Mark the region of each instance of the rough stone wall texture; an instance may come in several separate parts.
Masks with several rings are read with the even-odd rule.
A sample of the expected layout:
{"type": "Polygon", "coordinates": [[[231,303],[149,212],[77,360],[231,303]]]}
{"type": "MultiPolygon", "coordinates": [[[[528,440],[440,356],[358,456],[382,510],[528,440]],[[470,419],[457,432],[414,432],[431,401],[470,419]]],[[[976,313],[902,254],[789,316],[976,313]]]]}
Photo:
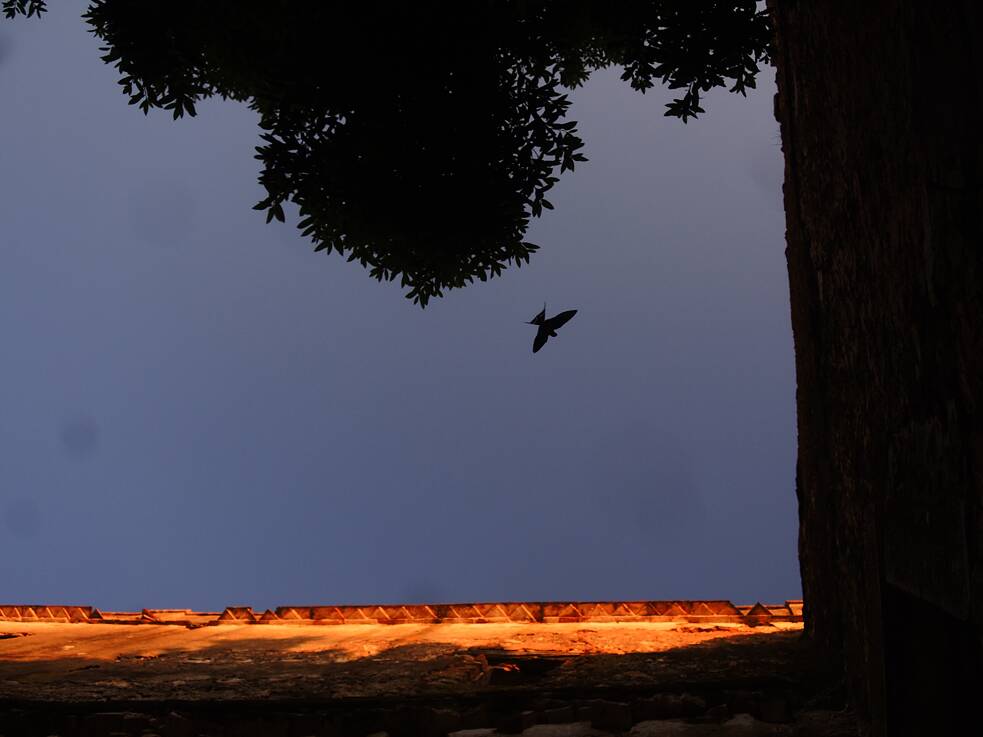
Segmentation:
{"type": "Polygon", "coordinates": [[[786,161],[787,254],[796,360],[799,455],[796,487],[800,506],[800,549],[807,632],[844,660],[858,708],[872,734],[943,733],[971,707],[983,649],[983,44],[983,4],[976,0],[872,0],[848,3],[825,0],[768,0],[776,23],[778,86],[776,105],[786,161]]]}

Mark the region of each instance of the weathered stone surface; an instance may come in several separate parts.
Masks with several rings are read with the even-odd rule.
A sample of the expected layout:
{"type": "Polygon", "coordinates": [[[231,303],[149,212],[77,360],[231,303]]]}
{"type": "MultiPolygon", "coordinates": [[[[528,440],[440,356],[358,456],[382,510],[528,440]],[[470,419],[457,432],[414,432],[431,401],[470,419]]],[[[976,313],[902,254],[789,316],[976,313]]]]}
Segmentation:
{"type": "Polygon", "coordinates": [[[819,710],[800,713],[789,727],[789,737],[855,737],[859,734],[857,721],[852,713],[841,711],[830,711],[819,710]]]}
{"type": "Polygon", "coordinates": [[[288,720],[288,737],[319,737],[328,731],[324,718],[320,715],[314,714],[296,714],[290,716],[288,720]]]}
{"type": "Polygon", "coordinates": [[[593,727],[587,722],[578,722],[565,724],[545,724],[537,725],[527,729],[522,733],[523,737],[607,737],[612,733],[601,731],[593,727]]]}
{"type": "Polygon", "coordinates": [[[774,723],[781,723],[789,721],[790,717],[790,711],[787,702],[781,698],[762,698],[758,704],[757,715],[762,721],[774,723]]]}
{"type": "Polygon", "coordinates": [[[637,701],[633,705],[633,716],[635,721],[662,720],[684,717],[693,717],[704,713],[707,708],[705,700],[690,694],[673,694],[657,694],[649,698],[637,701]]]}
{"type": "Polygon", "coordinates": [[[421,724],[417,733],[423,737],[442,737],[449,732],[460,729],[462,720],[457,710],[446,708],[429,708],[424,710],[421,724]]]}
{"type": "Polygon", "coordinates": [[[706,717],[711,720],[719,722],[725,721],[731,717],[731,711],[727,704],[719,704],[708,709],[706,713],[706,717]]]}
{"type": "Polygon", "coordinates": [[[758,700],[781,697],[802,705],[827,688],[829,676],[798,629],[761,631],[742,626],[728,631],[689,631],[665,624],[607,623],[585,630],[579,624],[485,625],[344,625],[302,628],[226,625],[196,629],[162,628],[155,625],[15,624],[35,631],[31,637],[0,640],[0,724],[28,725],[12,734],[30,737],[107,735],[115,731],[152,731],[163,737],[263,734],[272,737],[344,737],[384,730],[392,737],[438,737],[467,728],[513,734],[548,727],[590,730],[592,735],[625,734],[635,722],[654,715],[687,716],[705,720],[708,702],[718,704],[722,693],[748,693],[758,700]],[[498,686],[484,676],[491,663],[517,662],[524,679],[498,686]]]}
{"type": "Polygon", "coordinates": [[[799,538],[807,632],[842,656],[862,723],[879,735],[953,733],[973,714],[964,706],[974,700],[966,684],[983,679],[983,453],[983,248],[983,59],[976,48],[983,31],[983,5],[973,0],[938,3],[892,0],[851,3],[768,0],[776,22],[779,117],[786,163],[787,252],[797,377],[799,538]]]}
{"type": "Polygon", "coordinates": [[[784,737],[788,734],[783,728],[763,723],[746,714],[739,714],[721,723],[691,723],[680,721],[646,721],[634,726],[629,733],[629,737],[784,737]]]}
{"type": "MultiPolygon", "coordinates": [[[[650,692],[631,696],[632,703],[667,683],[695,684],[728,679],[797,677],[815,670],[812,654],[798,642],[798,626],[769,634],[741,625],[720,631],[689,631],[683,625],[619,623],[597,625],[586,631],[577,624],[479,625],[343,625],[300,628],[224,625],[192,629],[150,625],[72,624],[0,623],[0,628],[31,628],[32,636],[0,641],[0,698],[37,701],[216,700],[316,698],[329,699],[448,694],[463,695],[499,689],[555,689],[606,684],[606,688],[651,688],[650,692]],[[517,678],[500,684],[487,677],[492,663],[516,665],[517,678]]],[[[637,716],[672,717],[700,714],[706,706],[672,693],[655,697],[650,711],[637,716]]]]}
{"type": "Polygon", "coordinates": [[[626,703],[603,700],[599,700],[594,703],[594,712],[592,720],[592,725],[597,728],[618,731],[629,729],[633,723],[631,706],[626,703]]]}
{"type": "Polygon", "coordinates": [[[525,711],[502,715],[497,718],[495,726],[500,734],[516,734],[524,732],[528,728],[534,726],[537,722],[535,711],[529,710],[525,711]]]}
{"type": "Polygon", "coordinates": [[[544,710],[543,717],[545,722],[551,724],[560,724],[574,722],[576,717],[575,708],[570,705],[544,710]]]}

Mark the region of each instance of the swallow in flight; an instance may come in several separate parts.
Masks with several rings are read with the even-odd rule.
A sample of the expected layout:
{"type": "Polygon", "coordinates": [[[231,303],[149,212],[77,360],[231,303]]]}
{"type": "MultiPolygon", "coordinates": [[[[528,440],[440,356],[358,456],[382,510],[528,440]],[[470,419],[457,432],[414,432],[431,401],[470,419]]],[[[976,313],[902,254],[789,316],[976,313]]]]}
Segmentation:
{"type": "Polygon", "coordinates": [[[577,310],[570,310],[562,312],[548,319],[546,317],[546,306],[544,302],[544,309],[532,319],[528,324],[536,325],[538,328],[533,345],[533,353],[538,352],[545,344],[549,337],[557,337],[556,330],[568,322],[577,312],[577,310]]]}

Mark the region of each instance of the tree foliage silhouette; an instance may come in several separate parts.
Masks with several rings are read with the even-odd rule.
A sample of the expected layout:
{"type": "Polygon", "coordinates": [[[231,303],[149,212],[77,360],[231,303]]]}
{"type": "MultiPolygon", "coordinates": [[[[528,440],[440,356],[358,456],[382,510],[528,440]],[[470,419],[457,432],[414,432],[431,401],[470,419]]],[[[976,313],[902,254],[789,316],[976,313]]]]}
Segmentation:
{"type": "Polygon", "coordinates": [[[2,5],[2,10],[5,17],[9,19],[19,15],[23,15],[27,17],[38,16],[47,11],[46,0],[3,0],[2,5]]]}
{"type": "MultiPolygon", "coordinates": [[[[585,159],[566,91],[583,83],[594,69],[621,65],[624,79],[642,93],[659,81],[683,92],[665,111],[685,122],[703,112],[700,94],[727,83],[735,93],[753,86],[759,63],[768,59],[769,22],[753,1],[628,0],[615,4],[595,0],[384,3],[299,0],[94,0],[84,16],[103,45],[104,60],[119,69],[123,91],[145,112],[161,107],[176,118],[196,114],[196,102],[216,95],[246,103],[259,113],[263,144],[256,149],[266,195],[256,206],[268,219],[285,220],[285,202],[299,207],[299,227],[319,251],[336,252],[360,263],[378,281],[399,279],[409,298],[423,306],[446,290],[501,274],[508,264],[522,265],[538,247],[524,239],[530,218],[554,207],[546,196],[561,174],[585,159]]],[[[25,0],[4,0],[4,10],[28,11],[25,0]]]]}

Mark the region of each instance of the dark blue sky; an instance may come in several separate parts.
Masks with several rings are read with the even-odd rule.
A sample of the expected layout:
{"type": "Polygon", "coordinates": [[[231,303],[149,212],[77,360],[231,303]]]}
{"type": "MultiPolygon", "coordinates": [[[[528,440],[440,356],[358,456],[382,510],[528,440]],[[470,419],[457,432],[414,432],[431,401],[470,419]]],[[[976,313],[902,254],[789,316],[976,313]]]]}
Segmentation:
{"type": "Polygon", "coordinates": [[[57,3],[43,20],[0,21],[0,97],[4,102],[0,156],[0,333],[4,371],[0,390],[0,601],[86,604],[115,608],[430,600],[704,598],[780,600],[800,596],[796,551],[794,381],[781,205],[781,152],[772,113],[773,71],[767,68],[747,100],[722,91],[709,97],[706,117],[686,125],[662,115],[666,92],[635,93],[609,69],[571,97],[590,161],[562,180],[551,199],[556,205],[529,233],[542,247],[529,266],[436,300],[425,312],[339,257],[314,254],[289,223],[267,225],[251,207],[259,199],[256,114],[232,102],[201,103],[198,118],[176,121],[129,107],[79,17],[85,2],[57,3]],[[580,313],[535,357],[530,320],[547,300],[550,312],[579,308],[580,313]]]}

